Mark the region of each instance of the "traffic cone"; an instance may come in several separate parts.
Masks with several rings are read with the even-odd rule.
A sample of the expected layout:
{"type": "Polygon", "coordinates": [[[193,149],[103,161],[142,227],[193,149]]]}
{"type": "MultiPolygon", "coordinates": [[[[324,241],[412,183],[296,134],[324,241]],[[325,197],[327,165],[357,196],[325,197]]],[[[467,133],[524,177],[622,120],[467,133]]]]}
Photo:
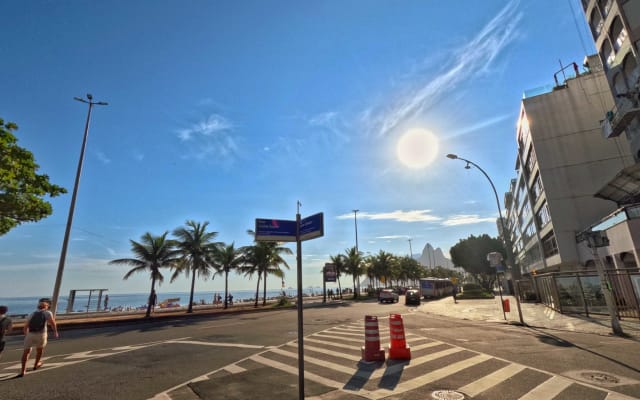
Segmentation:
{"type": "Polygon", "coordinates": [[[405,338],[402,316],[399,314],[391,314],[389,319],[390,323],[390,336],[389,359],[398,360],[410,360],[411,358],[410,348],[407,346],[405,338]]]}
{"type": "Polygon", "coordinates": [[[385,361],[385,353],[383,348],[381,348],[380,343],[378,320],[376,316],[365,316],[365,346],[361,347],[362,359],[368,362],[381,361],[385,361]]]}

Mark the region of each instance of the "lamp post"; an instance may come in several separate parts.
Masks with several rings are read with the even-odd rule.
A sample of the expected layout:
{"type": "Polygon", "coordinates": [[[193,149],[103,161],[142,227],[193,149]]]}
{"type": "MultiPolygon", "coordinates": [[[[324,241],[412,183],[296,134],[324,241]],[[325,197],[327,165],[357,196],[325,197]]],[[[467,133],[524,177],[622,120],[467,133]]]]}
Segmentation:
{"type": "Polygon", "coordinates": [[[101,105],[105,106],[109,104],[105,102],[94,102],[91,94],[86,94],[87,100],[78,97],[74,97],[75,100],[85,103],[89,105],[88,110],[81,149],[70,206],[68,216],[58,268],[53,292],[51,310],[55,315],[57,312],[57,307],[62,277],[64,269],[67,250],[74,213],[76,199],[83,163],[84,156],[88,134],[92,107],[95,105],[101,105]]]}
{"type": "MultiPolygon", "coordinates": [[[[356,254],[360,255],[359,254],[358,240],[357,219],[357,214],[359,211],[359,209],[353,209],[354,216],[355,236],[355,244],[356,254]]],[[[356,287],[354,288],[357,292],[356,294],[355,292],[355,297],[358,297],[359,293],[359,282],[356,282],[356,287]]]]}
{"type": "Polygon", "coordinates": [[[412,258],[413,258],[412,252],[412,248],[411,244],[412,240],[411,238],[408,239],[410,251],[409,255],[411,259],[412,258]]]}
{"type": "MultiPolygon", "coordinates": [[[[499,218],[502,230],[501,235],[500,235],[503,241],[507,255],[507,268],[512,265],[511,252],[509,242],[507,239],[507,232],[503,217],[499,200],[496,189],[492,181],[488,175],[480,166],[473,162],[469,160],[460,157],[455,154],[447,154],[446,158],[454,159],[458,159],[466,162],[465,169],[470,169],[472,165],[482,172],[489,182],[493,190],[495,198],[499,213],[499,218]]],[[[502,303],[502,296],[501,283],[499,278],[499,274],[497,274],[498,278],[498,286],[502,303]]],[[[506,320],[506,314],[505,317],[506,320]]]]}

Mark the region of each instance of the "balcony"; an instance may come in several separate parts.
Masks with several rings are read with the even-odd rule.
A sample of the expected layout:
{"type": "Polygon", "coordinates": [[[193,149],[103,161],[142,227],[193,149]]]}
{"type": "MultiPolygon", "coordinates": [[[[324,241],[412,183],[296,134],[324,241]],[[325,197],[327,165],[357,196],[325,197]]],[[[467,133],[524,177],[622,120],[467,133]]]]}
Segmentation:
{"type": "MultiPolygon", "coordinates": [[[[636,117],[640,116],[640,108],[637,99],[630,100],[625,98],[617,102],[617,104],[615,108],[607,113],[604,120],[602,122],[602,131],[603,137],[607,139],[619,136],[629,125],[636,117]]],[[[618,95],[619,97],[623,95],[618,95]]]]}

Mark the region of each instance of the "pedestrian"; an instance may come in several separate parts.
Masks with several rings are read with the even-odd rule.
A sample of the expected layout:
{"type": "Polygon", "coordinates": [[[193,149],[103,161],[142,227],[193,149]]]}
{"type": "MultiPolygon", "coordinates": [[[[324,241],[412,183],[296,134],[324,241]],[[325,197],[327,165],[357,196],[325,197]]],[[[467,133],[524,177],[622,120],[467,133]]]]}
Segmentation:
{"type": "Polygon", "coordinates": [[[6,315],[8,311],[8,307],[4,305],[0,305],[0,358],[4,349],[5,345],[4,337],[6,333],[10,332],[12,327],[12,320],[6,315]]]}
{"type": "Polygon", "coordinates": [[[21,373],[17,377],[25,376],[27,362],[33,347],[36,347],[36,355],[33,370],[37,370],[43,364],[41,360],[44,350],[47,344],[47,325],[50,325],[53,330],[55,339],[59,337],[57,327],[54,316],[49,310],[50,303],[48,299],[40,299],[37,310],[30,314],[25,322],[23,330],[25,335],[24,344],[24,349],[21,361],[22,365],[21,373]]]}
{"type": "Polygon", "coordinates": [[[155,289],[153,289],[150,295],[149,299],[149,303],[151,306],[151,312],[154,312],[155,308],[157,304],[157,295],[155,289]]]}
{"type": "Polygon", "coordinates": [[[229,305],[233,305],[233,296],[234,295],[230,294],[228,296],[228,303],[229,305]]]}
{"type": "Polygon", "coordinates": [[[107,294],[106,293],[104,300],[104,310],[106,311],[108,308],[109,295],[107,294]]]}
{"type": "Polygon", "coordinates": [[[458,289],[457,290],[457,285],[453,285],[452,290],[452,296],[454,300],[454,303],[457,304],[457,299],[456,297],[458,289]]]}

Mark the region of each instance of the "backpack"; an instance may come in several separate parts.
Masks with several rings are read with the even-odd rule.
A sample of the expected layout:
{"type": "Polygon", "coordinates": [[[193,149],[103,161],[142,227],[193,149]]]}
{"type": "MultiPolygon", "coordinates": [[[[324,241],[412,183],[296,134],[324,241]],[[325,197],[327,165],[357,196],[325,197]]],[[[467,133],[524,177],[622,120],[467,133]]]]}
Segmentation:
{"type": "Polygon", "coordinates": [[[46,323],[46,317],[44,311],[35,311],[32,315],[29,321],[28,326],[30,332],[40,332],[44,330],[46,323]]]}

